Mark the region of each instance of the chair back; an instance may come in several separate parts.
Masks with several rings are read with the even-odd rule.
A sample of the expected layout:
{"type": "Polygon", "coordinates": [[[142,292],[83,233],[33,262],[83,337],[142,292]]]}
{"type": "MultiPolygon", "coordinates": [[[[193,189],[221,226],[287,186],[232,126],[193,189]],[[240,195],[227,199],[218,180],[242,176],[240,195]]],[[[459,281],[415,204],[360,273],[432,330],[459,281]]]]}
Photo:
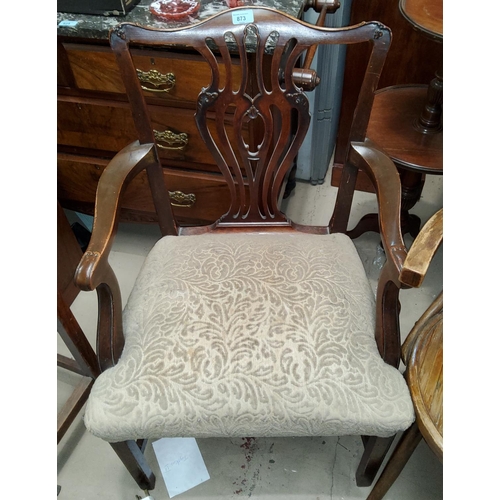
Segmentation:
{"type": "MultiPolygon", "coordinates": [[[[294,225],[279,211],[278,200],[286,175],[290,170],[310,124],[309,101],[303,89],[294,81],[293,74],[303,54],[313,45],[328,44],[347,44],[371,42],[371,54],[354,115],[349,141],[364,141],[374,95],[390,42],[390,30],[376,21],[345,28],[323,28],[310,25],[273,9],[256,7],[224,11],[204,21],[181,28],[161,30],[141,27],[126,22],[116,27],[110,33],[110,44],[115,53],[128,96],[140,143],[154,143],[161,148],[161,136],[154,130],[145,97],[131,53],[134,44],[153,49],[191,51],[200,54],[210,69],[211,81],[200,89],[194,118],[200,135],[225,179],[230,193],[230,210],[214,225],[219,227],[276,226],[294,225]]],[[[353,191],[355,187],[348,182],[347,189],[353,191]]],[[[168,216],[173,217],[170,208],[168,216]]]]}

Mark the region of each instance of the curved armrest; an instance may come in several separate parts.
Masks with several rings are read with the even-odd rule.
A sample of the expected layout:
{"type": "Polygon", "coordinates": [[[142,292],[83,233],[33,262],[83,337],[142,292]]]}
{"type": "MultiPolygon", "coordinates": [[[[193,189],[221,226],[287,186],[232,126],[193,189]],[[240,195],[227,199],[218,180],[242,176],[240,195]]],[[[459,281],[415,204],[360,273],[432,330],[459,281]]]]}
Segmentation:
{"type": "Polygon", "coordinates": [[[121,198],[130,180],[142,170],[158,162],[153,144],[141,144],[137,141],[118,152],[104,170],[99,180],[96,195],[93,229],[90,242],[76,269],[74,280],[79,288],[86,291],[93,290],[107,279],[110,273],[107,263],[108,257],[117,228],[121,198]]]}
{"type": "Polygon", "coordinates": [[[443,239],[443,209],[439,209],[427,222],[421,230],[414,241],[408,253],[399,277],[400,281],[405,284],[412,287],[417,287],[421,286],[428,268],[433,257],[440,245],[443,239]]]}
{"type": "Polygon", "coordinates": [[[349,154],[349,161],[368,175],[376,190],[379,212],[380,235],[387,259],[392,263],[398,275],[401,271],[407,255],[407,250],[405,246],[401,229],[401,187],[399,174],[394,163],[386,154],[375,147],[374,143],[367,139],[363,142],[352,142],[349,154]]]}

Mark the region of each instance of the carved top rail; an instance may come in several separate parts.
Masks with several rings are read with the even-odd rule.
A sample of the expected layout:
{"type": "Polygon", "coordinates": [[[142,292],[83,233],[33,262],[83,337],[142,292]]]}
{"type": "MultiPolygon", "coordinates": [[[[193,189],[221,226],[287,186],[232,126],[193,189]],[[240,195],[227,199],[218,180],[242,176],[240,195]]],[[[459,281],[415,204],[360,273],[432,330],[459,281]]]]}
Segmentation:
{"type": "Polygon", "coordinates": [[[189,47],[199,53],[209,65],[211,72],[211,83],[200,90],[195,118],[199,132],[217,163],[229,186],[231,201],[229,212],[221,219],[220,224],[233,225],[262,222],[284,225],[289,223],[277,207],[280,188],[306,134],[310,122],[309,103],[304,91],[293,81],[293,72],[301,56],[313,45],[371,42],[372,51],[352,127],[350,141],[364,141],[374,93],[390,42],[390,29],[377,22],[364,23],[348,28],[323,28],[310,25],[272,9],[248,7],[223,12],[205,21],[179,29],[161,30],[149,29],[126,23],[112,29],[110,42],[118,61],[141,143],[156,142],[148,111],[129,49],[129,44],[136,44],[168,50],[173,47],[189,47]],[[259,120],[264,134],[250,145],[244,138],[243,129],[253,120],[259,120]],[[240,66],[242,78],[236,81],[231,66],[236,60],[240,66]],[[258,48],[254,54],[249,54],[246,48],[250,43],[258,48]]]}

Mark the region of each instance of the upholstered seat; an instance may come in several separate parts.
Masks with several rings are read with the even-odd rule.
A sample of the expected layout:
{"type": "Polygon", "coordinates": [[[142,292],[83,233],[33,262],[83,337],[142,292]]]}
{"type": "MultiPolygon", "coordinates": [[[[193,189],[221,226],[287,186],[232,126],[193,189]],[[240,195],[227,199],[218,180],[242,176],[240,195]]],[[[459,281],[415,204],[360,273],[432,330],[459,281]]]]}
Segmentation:
{"type": "Polygon", "coordinates": [[[385,363],[379,355],[374,336],[375,311],[374,296],[353,243],[343,234],[324,235],[280,233],[268,234],[210,234],[194,236],[166,236],[157,243],[145,262],[124,312],[125,347],[119,362],[100,376],[93,387],[85,415],[86,426],[94,434],[113,443],[133,438],[241,436],[363,435],[390,436],[409,427],[414,419],[413,407],[404,379],[397,369],[385,363]]]}

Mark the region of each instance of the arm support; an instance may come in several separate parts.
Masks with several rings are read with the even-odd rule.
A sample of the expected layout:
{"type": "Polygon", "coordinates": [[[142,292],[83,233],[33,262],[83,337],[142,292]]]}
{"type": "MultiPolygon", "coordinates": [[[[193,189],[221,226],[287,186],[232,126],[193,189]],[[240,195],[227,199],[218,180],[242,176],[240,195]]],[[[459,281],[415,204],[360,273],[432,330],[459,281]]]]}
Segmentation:
{"type": "Polygon", "coordinates": [[[401,230],[401,189],[399,173],[392,160],[384,153],[375,147],[371,141],[365,139],[365,142],[352,142],[349,154],[349,161],[368,175],[376,191],[379,210],[380,235],[387,259],[391,263],[395,273],[394,280],[397,280],[402,269],[407,253],[401,230]]]}
{"type": "Polygon", "coordinates": [[[97,290],[99,309],[99,314],[97,332],[97,354],[100,370],[103,371],[115,365],[121,354],[124,344],[122,321],[122,309],[120,289],[115,275],[108,262],[108,258],[117,228],[121,198],[130,180],[141,171],[151,166],[157,169],[158,163],[153,144],[142,144],[135,142],[121,150],[111,161],[105,169],[99,181],[96,196],[93,230],[90,242],[76,270],[74,280],[79,288],[86,291],[97,290]]]}
{"type": "Polygon", "coordinates": [[[399,317],[399,290],[401,286],[399,275],[407,254],[403,239],[401,228],[401,187],[399,174],[392,160],[385,154],[376,148],[368,139],[363,142],[352,142],[349,153],[348,161],[353,165],[367,174],[376,190],[378,206],[379,228],[380,235],[387,259],[381,271],[377,289],[376,319],[375,336],[379,352],[386,363],[398,368],[401,352],[399,317]]]}
{"type": "Polygon", "coordinates": [[[106,277],[110,271],[107,261],[117,228],[121,198],[130,180],[141,171],[157,163],[153,144],[140,144],[136,141],[123,149],[114,157],[105,169],[99,181],[96,196],[93,228],[90,243],[77,268],[75,275],[75,282],[80,289],[87,291],[96,289],[97,286],[106,281],[106,277]]]}

